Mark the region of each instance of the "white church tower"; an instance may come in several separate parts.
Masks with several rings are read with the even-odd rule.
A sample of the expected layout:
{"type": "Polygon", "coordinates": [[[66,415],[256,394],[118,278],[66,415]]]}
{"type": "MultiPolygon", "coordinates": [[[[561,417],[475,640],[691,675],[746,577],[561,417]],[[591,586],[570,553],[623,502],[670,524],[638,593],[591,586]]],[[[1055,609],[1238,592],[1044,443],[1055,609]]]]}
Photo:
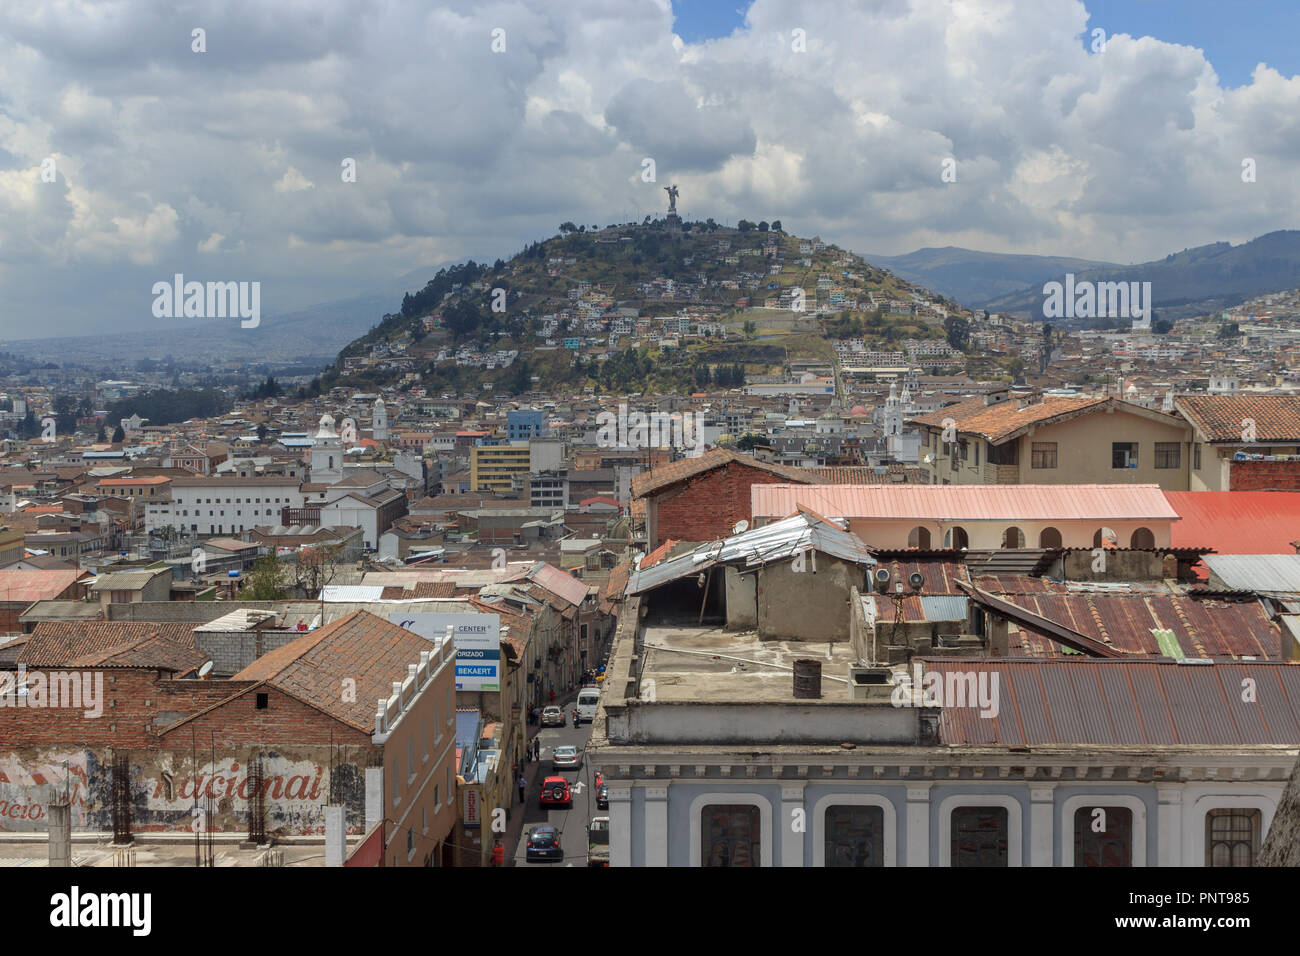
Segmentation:
{"type": "Polygon", "coordinates": [[[313,483],[333,484],[343,479],[343,450],[341,438],[335,430],[335,419],[327,413],[321,417],[318,431],[312,442],[310,479],[313,483]]]}
{"type": "Polygon", "coordinates": [[[388,441],[388,421],[386,407],[382,397],[377,397],[374,403],[372,415],[372,435],[374,440],[384,442],[388,441]]]}

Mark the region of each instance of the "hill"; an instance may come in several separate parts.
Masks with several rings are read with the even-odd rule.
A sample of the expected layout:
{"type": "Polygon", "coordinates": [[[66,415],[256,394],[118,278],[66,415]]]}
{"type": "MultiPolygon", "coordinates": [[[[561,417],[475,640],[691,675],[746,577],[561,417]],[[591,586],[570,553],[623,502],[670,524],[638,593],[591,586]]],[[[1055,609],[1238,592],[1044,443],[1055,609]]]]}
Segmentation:
{"type": "MultiPolygon", "coordinates": [[[[1255,295],[1300,287],[1300,231],[1288,230],[1270,233],[1236,246],[1222,242],[1187,249],[1158,260],[1131,266],[1112,266],[1075,272],[1075,281],[1150,281],[1154,305],[1166,319],[1213,313],[1238,304],[1255,295]]],[[[1041,316],[1042,282],[1037,282],[1028,288],[989,302],[987,309],[1028,316],[1041,316]]],[[[1066,269],[1042,281],[1062,280],[1066,269]]]]}
{"type": "Polygon", "coordinates": [[[962,311],[955,302],[833,245],[784,233],[779,222],[722,227],[712,221],[672,223],[663,220],[614,225],[590,231],[566,222],[557,236],[531,244],[509,259],[489,264],[470,261],[443,268],[370,331],[348,344],[322,379],[323,387],[345,384],[369,388],[416,383],[429,390],[485,390],[513,394],[559,386],[624,391],[688,389],[715,384],[740,384],[746,375],[781,373],[795,357],[834,363],[833,339],[851,337],[898,351],[904,339],[945,338],[944,319],[962,311]]]}
{"type": "Polygon", "coordinates": [[[971,308],[983,308],[996,299],[1018,293],[1028,286],[1037,287],[1061,274],[1096,268],[1116,268],[1112,263],[1066,257],[991,253],[949,246],[940,248],[926,247],[901,256],[868,256],[873,263],[889,269],[902,278],[926,286],[971,308]]]}

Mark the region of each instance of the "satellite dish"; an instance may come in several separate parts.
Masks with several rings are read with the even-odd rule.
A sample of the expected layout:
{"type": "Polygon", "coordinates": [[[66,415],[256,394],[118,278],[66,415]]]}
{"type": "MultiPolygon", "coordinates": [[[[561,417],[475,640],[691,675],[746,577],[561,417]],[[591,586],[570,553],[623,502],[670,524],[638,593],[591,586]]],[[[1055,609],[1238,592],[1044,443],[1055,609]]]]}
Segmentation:
{"type": "Polygon", "coordinates": [[[199,679],[206,679],[213,669],[213,662],[209,659],[199,668],[198,675],[199,679]]]}
{"type": "Polygon", "coordinates": [[[737,521],[733,527],[733,533],[738,534],[745,532],[749,527],[748,520],[742,519],[737,521]]]}

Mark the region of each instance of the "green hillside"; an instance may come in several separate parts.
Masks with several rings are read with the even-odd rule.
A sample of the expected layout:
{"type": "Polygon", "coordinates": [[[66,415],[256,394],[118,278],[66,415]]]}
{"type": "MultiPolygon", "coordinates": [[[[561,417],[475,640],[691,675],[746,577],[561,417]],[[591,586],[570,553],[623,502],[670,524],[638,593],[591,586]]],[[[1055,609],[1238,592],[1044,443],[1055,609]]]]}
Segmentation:
{"type": "Polygon", "coordinates": [[[429,390],[513,395],[535,389],[590,388],[606,391],[676,390],[743,385],[745,375],[781,373],[794,358],[834,362],[833,338],[855,337],[888,350],[907,338],[945,338],[943,317],[930,306],[960,311],[956,304],[833,245],[791,235],[766,222],[729,228],[710,221],[673,224],[662,221],[593,228],[562,224],[561,233],[491,265],[471,261],[439,270],[423,288],[405,295],[401,309],[346,346],[321,380],[324,387],[343,384],[366,388],[413,383],[429,390]]]}

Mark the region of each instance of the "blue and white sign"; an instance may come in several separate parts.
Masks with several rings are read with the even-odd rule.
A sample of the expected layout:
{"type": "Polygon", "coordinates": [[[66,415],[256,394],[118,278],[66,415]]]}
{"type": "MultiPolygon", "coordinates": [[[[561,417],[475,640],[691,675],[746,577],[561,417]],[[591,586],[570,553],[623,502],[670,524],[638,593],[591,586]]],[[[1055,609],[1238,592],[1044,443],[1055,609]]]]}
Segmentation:
{"type": "Polygon", "coordinates": [[[470,691],[496,691],[500,689],[500,627],[499,616],[493,614],[415,613],[396,611],[389,614],[390,621],[423,637],[440,643],[445,637],[448,626],[452,627],[456,655],[455,668],[455,685],[457,690],[470,691]]]}

